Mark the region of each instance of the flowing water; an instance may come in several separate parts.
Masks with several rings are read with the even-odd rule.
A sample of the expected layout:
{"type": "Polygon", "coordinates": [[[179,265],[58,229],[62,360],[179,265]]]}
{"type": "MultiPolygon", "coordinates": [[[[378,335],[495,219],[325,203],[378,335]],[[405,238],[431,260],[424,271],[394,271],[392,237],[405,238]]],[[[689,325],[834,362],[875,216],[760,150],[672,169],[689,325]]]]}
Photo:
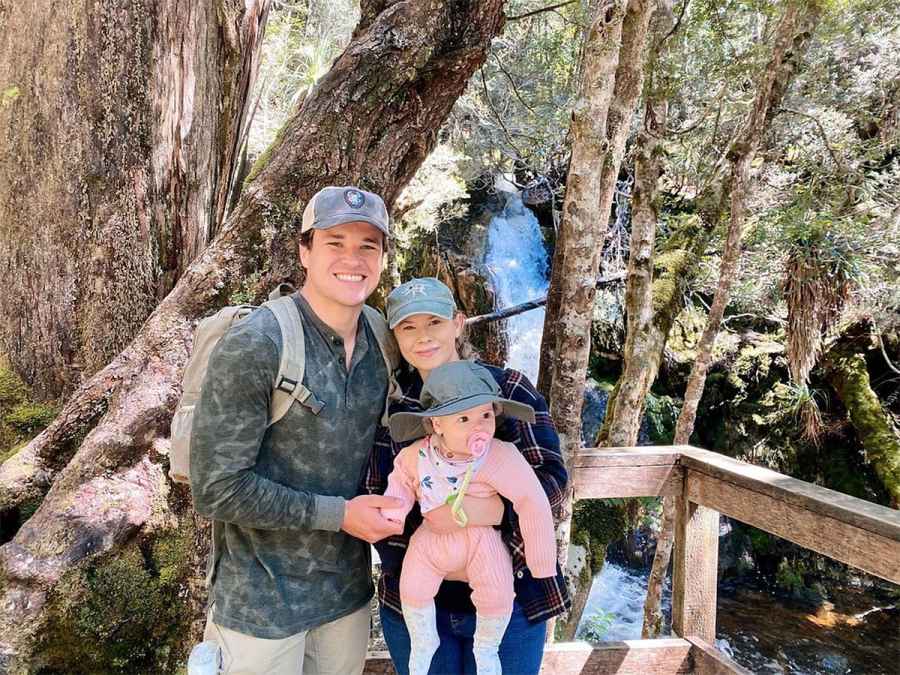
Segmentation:
{"type": "MultiPolygon", "coordinates": [[[[547,292],[549,263],[538,221],[532,211],[525,206],[517,193],[507,192],[505,208],[492,219],[489,227],[485,264],[491,272],[494,282],[498,308],[504,308],[543,296],[547,292]]],[[[533,383],[537,379],[540,348],[545,312],[543,307],[517,315],[506,320],[507,335],[511,336],[507,366],[522,371],[533,383]]]]}
{"type": "MultiPolygon", "coordinates": [[[[766,590],[747,588],[719,592],[717,647],[755,673],[828,674],[861,673],[867,675],[900,672],[900,610],[887,599],[861,588],[833,589],[833,600],[813,609],[776,596],[766,590]]],[[[515,192],[508,192],[505,207],[490,223],[485,262],[493,274],[499,309],[544,295],[548,285],[548,261],[537,219],[515,192]]],[[[594,580],[579,632],[608,640],[639,639],[648,573],[608,562],[594,580]]],[[[525,373],[533,382],[537,376],[544,313],[543,309],[530,311],[506,320],[510,346],[507,365],[525,373]]],[[[671,611],[671,593],[668,585],[664,589],[663,606],[667,616],[671,611]]],[[[626,209],[620,209],[619,217],[626,218],[626,209]]]]}
{"type": "MultiPolygon", "coordinates": [[[[876,675],[897,673],[900,656],[900,609],[888,599],[880,598],[874,590],[852,587],[832,590],[832,601],[823,602],[815,608],[777,596],[765,590],[748,587],[720,591],[717,603],[717,648],[754,673],[804,675],[820,674],[833,675],[855,674],[876,675]]],[[[594,580],[578,633],[580,639],[599,637],[606,640],[640,639],[644,598],[646,594],[648,571],[634,570],[608,560],[594,580]]],[[[663,595],[663,609],[668,622],[671,614],[671,593],[668,582],[663,595]]]]}

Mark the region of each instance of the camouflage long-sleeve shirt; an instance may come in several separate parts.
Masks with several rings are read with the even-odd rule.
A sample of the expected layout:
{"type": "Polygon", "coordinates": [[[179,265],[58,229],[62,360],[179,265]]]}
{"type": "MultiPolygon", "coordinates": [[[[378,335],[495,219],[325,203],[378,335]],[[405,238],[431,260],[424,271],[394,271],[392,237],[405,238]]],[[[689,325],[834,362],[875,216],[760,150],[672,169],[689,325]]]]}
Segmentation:
{"type": "Polygon", "coordinates": [[[221,340],[211,356],[194,421],[191,456],[191,483],[196,510],[214,521],[215,558],[211,594],[214,621],[228,628],[264,639],[283,638],[344,616],[364,605],[373,593],[368,545],[340,531],[346,499],[354,496],[373,441],[386,394],[387,372],[375,337],[361,315],[349,373],[346,367],[343,340],[319,319],[301,296],[295,295],[303,319],[306,348],[305,384],[324,405],[318,415],[297,403],[275,424],[267,428],[270,400],[281,354],[281,333],[273,313],[261,308],[231,329],[221,340]]]}

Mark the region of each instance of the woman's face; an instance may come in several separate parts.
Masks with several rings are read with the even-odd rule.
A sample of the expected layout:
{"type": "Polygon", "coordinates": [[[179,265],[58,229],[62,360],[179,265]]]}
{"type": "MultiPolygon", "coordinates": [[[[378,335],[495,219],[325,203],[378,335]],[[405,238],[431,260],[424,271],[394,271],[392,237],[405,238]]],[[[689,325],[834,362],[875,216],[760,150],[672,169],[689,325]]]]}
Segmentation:
{"type": "Polygon", "coordinates": [[[402,354],[406,361],[420,372],[424,381],[430,371],[448,362],[459,360],[456,344],[456,340],[462,332],[465,317],[458,312],[452,320],[428,314],[417,314],[409,316],[395,326],[393,330],[402,354]]]}

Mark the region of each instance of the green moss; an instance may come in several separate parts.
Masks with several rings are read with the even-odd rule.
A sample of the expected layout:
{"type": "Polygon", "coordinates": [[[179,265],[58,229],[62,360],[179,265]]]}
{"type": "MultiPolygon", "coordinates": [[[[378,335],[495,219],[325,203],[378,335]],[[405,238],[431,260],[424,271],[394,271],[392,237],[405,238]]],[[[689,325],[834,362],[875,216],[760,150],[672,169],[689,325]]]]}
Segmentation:
{"type": "Polygon", "coordinates": [[[623,506],[619,502],[611,500],[579,500],[574,506],[571,542],[585,548],[590,552],[590,575],[592,577],[599,572],[605,558],[606,549],[609,543],[618,539],[624,535],[627,523],[623,506]]]}
{"type": "Polygon", "coordinates": [[[4,423],[10,427],[20,436],[33,436],[48,425],[56,415],[56,408],[40,403],[24,403],[17,406],[3,418],[4,423]]]}
{"type": "Polygon", "coordinates": [[[25,442],[10,446],[6,451],[2,449],[3,445],[0,445],[0,464],[1,464],[14,455],[24,446],[25,442]]]}
{"type": "Polygon", "coordinates": [[[669,396],[657,396],[651,393],[646,396],[645,407],[650,439],[654,445],[668,445],[673,442],[675,427],[682,403],[673,397],[669,396]]]}
{"type": "Polygon", "coordinates": [[[193,528],[158,532],[152,542],[133,542],[124,549],[66,573],[51,596],[48,609],[48,624],[42,634],[37,653],[44,673],[106,673],[173,672],[183,661],[190,637],[190,611],[185,599],[192,570],[193,528]]]}
{"type": "Polygon", "coordinates": [[[283,125],[278,131],[272,143],[258,156],[244,181],[243,186],[245,188],[252,183],[255,179],[269,163],[273,150],[281,145],[285,132],[286,125],[283,125]]]}
{"type": "Polygon", "coordinates": [[[7,410],[22,402],[27,397],[27,392],[25,387],[21,380],[9,367],[5,360],[0,360],[0,409],[7,410]]]}
{"type": "Polygon", "coordinates": [[[900,437],[890,417],[883,408],[881,402],[872,388],[864,356],[860,354],[843,354],[831,356],[830,378],[847,410],[865,451],[867,459],[871,462],[885,489],[890,495],[893,506],[900,507],[900,437]]]}
{"type": "Polygon", "coordinates": [[[11,456],[28,440],[44,429],[55,417],[57,410],[52,406],[30,400],[28,388],[9,366],[6,360],[0,357],[0,412],[0,463],[11,456]]]}

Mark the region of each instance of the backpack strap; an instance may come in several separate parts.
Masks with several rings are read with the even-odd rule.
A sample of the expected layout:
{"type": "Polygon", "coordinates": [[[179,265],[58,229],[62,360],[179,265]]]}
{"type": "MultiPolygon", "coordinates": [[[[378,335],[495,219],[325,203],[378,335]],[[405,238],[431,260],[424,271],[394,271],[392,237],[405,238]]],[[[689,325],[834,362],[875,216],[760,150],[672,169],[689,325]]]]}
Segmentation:
{"type": "Polygon", "coordinates": [[[294,299],[288,295],[267,302],[262,305],[273,312],[278,322],[282,336],[282,353],[273,393],[271,406],[270,425],[281,419],[287,412],[295,400],[317,414],[321,411],[324,405],[303,383],[305,371],[305,341],[302,320],[294,299]]]}
{"type": "Polygon", "coordinates": [[[388,377],[388,387],[382,420],[382,426],[388,426],[388,408],[391,400],[399,400],[401,396],[401,391],[395,376],[401,362],[401,356],[396,340],[383,315],[376,309],[367,305],[363,305],[363,313],[377,341],[387,369],[388,377]]]}

